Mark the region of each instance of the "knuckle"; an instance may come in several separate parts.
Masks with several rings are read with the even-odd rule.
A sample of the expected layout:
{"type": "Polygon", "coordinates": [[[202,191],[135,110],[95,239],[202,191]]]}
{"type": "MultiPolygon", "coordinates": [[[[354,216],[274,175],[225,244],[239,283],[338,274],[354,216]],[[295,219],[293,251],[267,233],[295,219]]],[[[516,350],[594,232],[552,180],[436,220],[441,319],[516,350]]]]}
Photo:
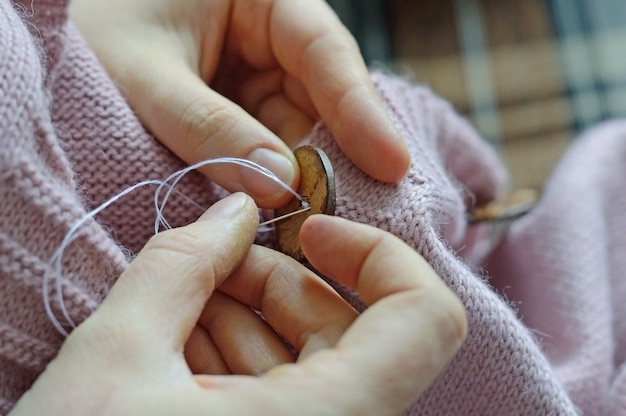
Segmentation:
{"type": "Polygon", "coordinates": [[[182,227],[175,229],[167,230],[152,236],[146,245],[143,251],[152,253],[158,258],[174,256],[181,258],[185,261],[201,255],[203,251],[202,249],[205,245],[201,236],[189,229],[189,227],[182,227]]]}
{"type": "Polygon", "coordinates": [[[209,284],[208,281],[214,281],[215,277],[223,274],[223,268],[215,255],[209,255],[207,249],[210,245],[207,234],[201,234],[201,229],[192,224],[189,226],[168,230],[155,235],[147,243],[140,255],[145,256],[143,261],[139,262],[137,273],[149,276],[162,274],[166,271],[180,275],[195,275],[201,272],[207,282],[204,287],[209,295],[213,289],[213,283],[209,284]]]}
{"type": "Polygon", "coordinates": [[[423,285],[403,293],[400,297],[396,298],[398,308],[403,309],[406,315],[411,310],[420,316],[415,316],[415,321],[422,321],[426,320],[433,329],[439,341],[440,345],[445,346],[445,350],[451,353],[456,352],[466,339],[468,331],[468,321],[465,307],[460,300],[442,281],[435,285],[423,285]]]}
{"type": "MultiPolygon", "coordinates": [[[[308,79],[312,81],[318,74],[320,68],[331,64],[340,57],[349,59],[358,54],[358,45],[356,40],[348,31],[343,28],[327,28],[315,34],[305,41],[298,56],[296,69],[298,74],[302,74],[308,79]],[[327,51],[332,51],[331,55],[327,51]]],[[[336,74],[337,78],[341,74],[336,74]]]]}
{"type": "Polygon", "coordinates": [[[464,306],[458,297],[450,290],[446,288],[446,292],[442,297],[439,303],[441,308],[441,334],[444,341],[455,349],[461,346],[467,336],[468,330],[468,321],[466,311],[464,306]]]}
{"type": "Polygon", "coordinates": [[[464,306],[459,299],[455,295],[454,304],[450,313],[451,317],[451,321],[454,325],[456,338],[460,344],[466,339],[469,329],[469,325],[466,310],[464,306]]]}
{"type": "Polygon", "coordinates": [[[179,131],[183,132],[182,140],[188,148],[193,150],[211,148],[214,143],[224,141],[231,133],[240,120],[241,116],[235,104],[227,103],[221,104],[198,99],[192,102],[180,115],[179,127],[179,131]],[[207,145],[211,143],[210,147],[207,145]]]}

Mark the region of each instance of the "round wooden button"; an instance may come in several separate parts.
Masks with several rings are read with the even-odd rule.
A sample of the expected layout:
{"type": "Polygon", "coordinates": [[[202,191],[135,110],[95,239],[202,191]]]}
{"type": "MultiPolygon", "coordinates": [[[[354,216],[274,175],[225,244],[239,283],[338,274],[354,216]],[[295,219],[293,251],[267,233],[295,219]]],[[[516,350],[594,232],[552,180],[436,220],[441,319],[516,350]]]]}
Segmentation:
{"type": "Polygon", "coordinates": [[[469,223],[492,222],[501,222],[513,220],[526,214],[534,207],[539,198],[539,193],[532,189],[522,189],[515,192],[503,199],[490,202],[481,206],[475,207],[468,212],[467,216],[469,223]]]}
{"type": "MultiPolygon", "coordinates": [[[[300,168],[300,183],[298,192],[311,207],[310,210],[279,221],[276,225],[279,246],[282,252],[301,262],[306,260],[300,246],[299,233],[301,226],[308,217],[315,214],[321,214],[334,215],[335,207],[335,187],[334,176],[331,163],[326,154],[321,149],[307,145],[298,148],[293,152],[300,168]]],[[[276,210],[276,217],[287,214],[302,208],[300,200],[293,198],[288,204],[276,210]]]]}

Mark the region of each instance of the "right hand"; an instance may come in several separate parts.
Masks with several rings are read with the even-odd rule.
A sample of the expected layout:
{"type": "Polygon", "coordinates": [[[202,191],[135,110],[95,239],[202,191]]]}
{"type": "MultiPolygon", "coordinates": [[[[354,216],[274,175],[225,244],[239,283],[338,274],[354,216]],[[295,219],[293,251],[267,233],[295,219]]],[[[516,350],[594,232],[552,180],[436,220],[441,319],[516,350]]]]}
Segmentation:
{"type": "Polygon", "coordinates": [[[463,306],[418,254],[398,239],[378,229],[334,217],[314,216],[305,221],[301,231],[302,248],[311,264],[322,273],[359,292],[369,308],[359,316],[342,298],[308,269],[281,253],[252,245],[258,222],[256,207],[250,198],[240,193],[214,204],[195,224],[158,234],[131,263],[100,307],[68,337],[59,354],[19,402],[11,415],[123,415],[240,415],[399,414],[429,386],[460,347],[468,329],[463,306]],[[293,359],[277,332],[300,352],[297,360],[293,359]],[[250,306],[263,312],[265,321],[249,310],[250,306]],[[193,352],[188,341],[196,333],[193,352]],[[256,377],[240,374],[263,374],[256,377]]]}

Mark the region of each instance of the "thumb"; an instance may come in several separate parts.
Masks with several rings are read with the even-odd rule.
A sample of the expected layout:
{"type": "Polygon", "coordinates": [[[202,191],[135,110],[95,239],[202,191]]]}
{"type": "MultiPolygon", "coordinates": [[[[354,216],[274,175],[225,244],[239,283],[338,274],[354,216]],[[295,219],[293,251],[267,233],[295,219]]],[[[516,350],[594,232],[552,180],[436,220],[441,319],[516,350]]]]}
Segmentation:
{"type": "MultiPolygon", "coordinates": [[[[134,84],[134,93],[127,98],[146,125],[159,139],[166,146],[189,164],[203,160],[226,156],[248,159],[274,172],[282,181],[291,186],[297,186],[299,175],[298,165],[289,147],[266,127],[238,105],[208,87],[197,74],[182,60],[164,56],[159,65],[151,65],[149,74],[142,74],[141,79],[129,80],[134,84]]],[[[262,208],[275,208],[284,205],[291,197],[285,190],[273,181],[244,167],[232,166],[222,166],[218,168],[208,167],[201,169],[204,174],[231,192],[242,191],[252,196],[262,208]]]]}
{"type": "Polygon", "coordinates": [[[121,276],[102,305],[96,313],[109,322],[108,328],[122,327],[131,328],[142,341],[173,342],[172,348],[181,348],[188,338],[206,302],[218,285],[228,277],[243,259],[252,245],[258,226],[258,213],[252,200],[242,192],[219,201],[203,214],[198,221],[187,226],[159,233],[153,237],[121,276]]]}

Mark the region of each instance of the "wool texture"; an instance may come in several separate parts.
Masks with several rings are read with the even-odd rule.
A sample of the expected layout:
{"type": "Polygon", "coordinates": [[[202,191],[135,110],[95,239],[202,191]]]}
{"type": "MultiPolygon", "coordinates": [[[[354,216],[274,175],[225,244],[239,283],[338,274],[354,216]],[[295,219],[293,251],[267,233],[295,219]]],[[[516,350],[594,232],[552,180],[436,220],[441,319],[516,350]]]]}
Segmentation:
{"type": "MultiPolygon", "coordinates": [[[[626,174],[626,121],[615,121],[597,127],[576,140],[546,185],[541,200],[532,212],[511,224],[499,240],[490,240],[489,225],[468,225],[465,214],[469,205],[494,198],[506,189],[506,173],[494,152],[447,102],[426,89],[396,77],[377,73],[371,75],[387,110],[406,141],[413,157],[410,172],[398,185],[381,184],[364,174],[347,159],[324,124],[319,124],[304,141],[324,149],[335,168],[338,216],[376,226],[395,234],[421,254],[464,303],[469,321],[469,337],[456,357],[425,394],[406,410],[406,415],[626,415],[626,321],[626,267],[626,195],[621,188],[626,174]]],[[[51,324],[42,304],[42,280],[50,259],[71,226],[93,208],[129,186],[146,179],[161,179],[185,165],[147,133],[67,17],[67,0],[14,1],[0,0],[0,415],[6,415],[58,351],[63,339],[51,324]]],[[[65,251],[62,276],[52,273],[51,299],[54,312],[61,317],[54,287],[60,282],[65,307],[73,321],[80,323],[95,310],[124,269],[153,233],[153,189],[145,189],[124,198],[83,227],[77,240],[65,251]]],[[[186,176],[179,189],[205,207],[224,196],[224,191],[199,174],[186,176]]],[[[190,223],[200,214],[183,199],[173,196],[164,215],[175,225],[190,223]]],[[[358,309],[363,307],[355,293],[337,288],[358,309]]],[[[272,245],[271,232],[263,243],[272,245]]]]}

